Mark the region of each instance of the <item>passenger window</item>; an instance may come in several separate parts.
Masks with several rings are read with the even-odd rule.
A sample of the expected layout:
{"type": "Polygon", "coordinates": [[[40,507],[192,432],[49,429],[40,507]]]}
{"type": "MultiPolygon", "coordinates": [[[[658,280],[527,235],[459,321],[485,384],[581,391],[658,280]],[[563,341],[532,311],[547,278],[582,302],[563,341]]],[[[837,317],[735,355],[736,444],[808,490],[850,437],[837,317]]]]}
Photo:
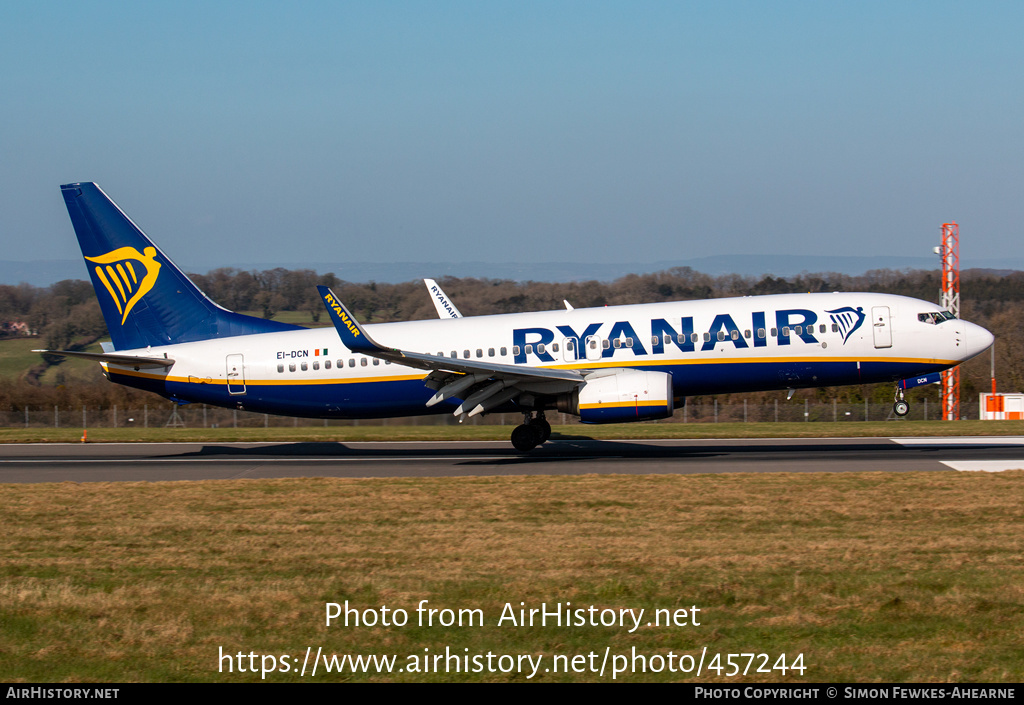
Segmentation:
{"type": "Polygon", "coordinates": [[[372,363],[374,366],[378,366],[380,364],[380,360],[378,358],[374,358],[372,363]]]}
{"type": "Polygon", "coordinates": [[[349,359],[348,363],[349,367],[353,367],[357,364],[356,363],[355,359],[349,359]]]}
{"type": "Polygon", "coordinates": [[[575,341],[571,339],[570,339],[566,341],[566,347],[567,351],[571,352],[575,350],[575,341]]]}
{"type": "Polygon", "coordinates": [[[513,356],[519,356],[520,354],[520,347],[518,346],[513,346],[512,348],[512,352],[513,356]]]}
{"type": "Polygon", "coordinates": [[[482,349],[477,349],[476,352],[476,356],[477,358],[481,358],[483,357],[483,353],[482,349]]]}
{"type": "Polygon", "coordinates": [[[466,349],[465,351],[464,349],[464,359],[469,359],[470,357],[470,350],[466,349]]]}
{"type": "Polygon", "coordinates": [[[296,370],[296,366],[294,363],[290,363],[292,364],[289,364],[289,371],[291,372],[295,372],[296,370]]]}
{"type": "Polygon", "coordinates": [[[764,328],[759,328],[757,331],[757,336],[759,339],[763,339],[766,337],[765,334],[766,332],[764,328]]]}
{"type": "Polygon", "coordinates": [[[744,332],[744,336],[747,340],[751,338],[751,330],[747,328],[744,332]]]}
{"type": "Polygon", "coordinates": [[[771,336],[773,337],[777,337],[778,333],[778,329],[773,327],[772,329],[771,327],[771,336]]]}
{"type": "Polygon", "coordinates": [[[609,349],[610,345],[609,346],[609,342],[607,339],[603,339],[605,340],[602,340],[602,348],[605,349],[609,349]]]}
{"type": "Polygon", "coordinates": [[[366,358],[362,358],[360,361],[360,365],[365,367],[366,365],[367,367],[367,360],[366,358]]]}
{"type": "Polygon", "coordinates": [[[306,362],[302,362],[301,365],[301,370],[303,371],[307,371],[308,369],[308,365],[306,362]]]}
{"type": "Polygon", "coordinates": [[[537,350],[538,354],[544,354],[546,350],[545,345],[541,343],[537,345],[537,350]]]}
{"type": "Polygon", "coordinates": [[[495,349],[493,348],[489,348],[488,351],[488,356],[490,357],[494,357],[495,355],[495,349]]]}
{"type": "Polygon", "coordinates": [[[717,333],[717,340],[719,341],[723,341],[727,338],[726,337],[725,331],[721,330],[720,329],[717,333]]]}
{"type": "Polygon", "coordinates": [[[277,366],[277,370],[279,373],[283,373],[284,371],[284,365],[282,364],[278,364],[277,366]]]}
{"type": "Polygon", "coordinates": [[[820,324],[819,327],[819,333],[822,334],[826,333],[826,325],[824,324],[820,324]]]}
{"type": "Polygon", "coordinates": [[[559,344],[557,343],[553,343],[552,346],[552,352],[556,353],[559,352],[559,344]]]}
{"type": "Polygon", "coordinates": [[[793,328],[795,334],[799,336],[803,334],[803,331],[802,326],[798,325],[793,328]]]}
{"type": "Polygon", "coordinates": [[[634,343],[634,342],[633,338],[629,337],[627,338],[626,339],[626,346],[632,348],[634,343]]]}
{"type": "Polygon", "coordinates": [[[698,342],[699,337],[697,333],[692,333],[690,337],[691,342],[694,343],[698,342]]]}
{"type": "Polygon", "coordinates": [[[314,370],[319,370],[319,368],[320,366],[318,361],[314,361],[312,364],[314,370]]]}
{"type": "Polygon", "coordinates": [[[507,355],[507,348],[505,347],[501,347],[500,350],[500,355],[504,357],[505,356],[507,355]]]}
{"type": "Polygon", "coordinates": [[[457,351],[452,350],[450,354],[450,357],[454,359],[457,359],[457,351]]]}
{"type": "Polygon", "coordinates": [[[589,345],[590,349],[595,350],[597,349],[597,340],[593,338],[592,337],[589,341],[589,345]]]}
{"type": "Polygon", "coordinates": [[[525,352],[527,355],[532,354],[533,350],[533,345],[528,343],[525,347],[525,352]]]}
{"type": "Polygon", "coordinates": [[[783,327],[782,332],[783,337],[789,337],[790,333],[790,329],[787,325],[786,327],[783,327]]]}
{"type": "Polygon", "coordinates": [[[737,340],[739,337],[739,332],[738,330],[735,330],[731,331],[730,336],[732,340],[737,340]]]}
{"type": "Polygon", "coordinates": [[[839,332],[839,328],[837,324],[833,323],[831,326],[832,333],[839,332]]]}
{"type": "Polygon", "coordinates": [[[621,347],[622,341],[618,338],[613,341],[613,347],[617,349],[621,347]]]}
{"type": "Polygon", "coordinates": [[[330,360],[325,360],[324,365],[325,369],[331,369],[332,364],[330,360]]]}
{"type": "Polygon", "coordinates": [[[686,342],[686,336],[683,334],[678,334],[677,337],[677,341],[680,345],[681,344],[686,342]]]}
{"type": "Polygon", "coordinates": [[[705,332],[703,336],[704,338],[704,342],[708,342],[712,339],[711,338],[710,332],[705,332]]]}

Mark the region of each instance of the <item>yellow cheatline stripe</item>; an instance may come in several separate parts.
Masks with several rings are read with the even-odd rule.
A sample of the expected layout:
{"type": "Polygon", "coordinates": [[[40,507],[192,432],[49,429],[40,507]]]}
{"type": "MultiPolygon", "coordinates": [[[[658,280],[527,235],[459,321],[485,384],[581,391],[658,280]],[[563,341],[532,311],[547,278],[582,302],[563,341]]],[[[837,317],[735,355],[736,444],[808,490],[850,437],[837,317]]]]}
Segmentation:
{"type": "MultiPolygon", "coordinates": [[[[232,381],[232,385],[263,386],[302,386],[373,383],[392,381],[422,380],[426,374],[415,374],[384,377],[310,379],[292,379],[274,380],[250,379],[232,381]]],[[[116,367],[111,367],[112,363],[102,362],[101,364],[112,374],[171,382],[195,384],[224,385],[228,384],[228,380],[224,379],[203,378],[183,376],[170,376],[116,367]]]]}
{"type": "Polygon", "coordinates": [[[116,275],[115,270],[109,265],[107,265],[106,270],[109,277],[114,283],[121,294],[123,300],[127,303],[127,296],[121,283],[119,279],[116,275]]]}
{"type": "Polygon", "coordinates": [[[108,291],[118,309],[119,313],[123,314],[123,311],[121,303],[113,288],[109,282],[103,270],[100,266],[95,266],[95,272],[108,291]]]}
{"type": "Polygon", "coordinates": [[[641,407],[667,407],[667,401],[635,401],[583,404],[579,404],[580,408],[588,409],[595,408],[610,408],[641,407]]]}
{"type": "Polygon", "coordinates": [[[954,360],[915,358],[883,357],[794,357],[778,358],[766,357],[748,358],[744,357],[722,359],[704,357],[693,359],[644,360],[603,362],[584,362],[554,365],[545,365],[542,369],[563,369],[574,370],[641,366],[645,367],[660,366],[730,364],[764,364],[842,362],[860,362],[864,363],[877,362],[950,365],[957,365],[961,363],[954,360]]]}

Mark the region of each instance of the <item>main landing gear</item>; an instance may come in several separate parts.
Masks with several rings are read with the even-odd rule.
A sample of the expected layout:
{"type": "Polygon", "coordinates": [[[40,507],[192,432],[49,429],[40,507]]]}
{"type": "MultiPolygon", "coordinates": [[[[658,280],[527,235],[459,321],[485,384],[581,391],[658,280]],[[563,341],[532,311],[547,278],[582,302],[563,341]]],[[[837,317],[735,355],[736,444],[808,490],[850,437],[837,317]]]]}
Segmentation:
{"type": "Polygon", "coordinates": [[[551,427],[545,418],[543,410],[537,412],[531,419],[531,413],[524,413],[524,423],[516,427],[511,434],[511,442],[516,449],[522,452],[527,452],[548,440],[551,433],[551,427]]]}
{"type": "Polygon", "coordinates": [[[897,386],[895,394],[895,399],[893,409],[894,414],[899,417],[905,417],[909,412],[909,403],[904,400],[904,392],[901,387],[897,386]]]}

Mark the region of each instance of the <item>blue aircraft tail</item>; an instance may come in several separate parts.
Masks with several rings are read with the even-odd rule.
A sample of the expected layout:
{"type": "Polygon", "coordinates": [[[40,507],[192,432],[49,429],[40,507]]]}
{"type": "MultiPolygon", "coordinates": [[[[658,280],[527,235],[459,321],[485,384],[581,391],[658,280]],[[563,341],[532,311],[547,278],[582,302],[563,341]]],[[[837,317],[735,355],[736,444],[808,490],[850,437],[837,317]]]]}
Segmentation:
{"type": "Polygon", "coordinates": [[[215,304],[186,277],[95,183],[82,182],[60,186],[116,351],[218,338],[297,329],[298,326],[237,314],[215,304]]]}

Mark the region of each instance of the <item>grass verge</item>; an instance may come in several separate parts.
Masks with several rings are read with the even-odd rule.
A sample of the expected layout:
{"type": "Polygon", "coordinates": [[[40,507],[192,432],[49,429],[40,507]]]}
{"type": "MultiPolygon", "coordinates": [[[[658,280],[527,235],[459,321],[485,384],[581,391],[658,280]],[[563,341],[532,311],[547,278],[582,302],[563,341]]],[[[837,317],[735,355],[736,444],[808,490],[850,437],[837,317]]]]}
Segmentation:
{"type": "MultiPolygon", "coordinates": [[[[4,548],[0,558],[0,681],[259,681],[260,673],[218,672],[220,653],[289,655],[300,663],[307,647],[330,654],[395,654],[402,668],[411,654],[541,654],[548,668],[556,655],[659,655],[753,653],[804,657],[805,674],[773,672],[728,678],[705,670],[704,681],[1018,682],[1024,679],[1024,471],[1001,473],[905,473],[260,480],[159,483],[6,485],[0,507],[4,548]],[[496,625],[506,602],[518,610],[521,602],[528,608],[567,602],[581,608],[646,610],[700,607],[699,626],[622,628],[496,625]],[[407,627],[324,626],[325,602],[345,602],[362,609],[404,608],[411,616],[407,627]],[[418,626],[415,609],[421,599],[436,609],[480,609],[485,626],[418,626]]],[[[325,673],[322,664],[315,680],[527,680],[524,673],[325,673]]],[[[688,680],[694,676],[666,671],[618,674],[617,681],[688,680]]],[[[611,674],[543,672],[531,680],[611,680],[611,674]]],[[[268,674],[267,681],[314,680],[292,672],[268,674]]]]}

